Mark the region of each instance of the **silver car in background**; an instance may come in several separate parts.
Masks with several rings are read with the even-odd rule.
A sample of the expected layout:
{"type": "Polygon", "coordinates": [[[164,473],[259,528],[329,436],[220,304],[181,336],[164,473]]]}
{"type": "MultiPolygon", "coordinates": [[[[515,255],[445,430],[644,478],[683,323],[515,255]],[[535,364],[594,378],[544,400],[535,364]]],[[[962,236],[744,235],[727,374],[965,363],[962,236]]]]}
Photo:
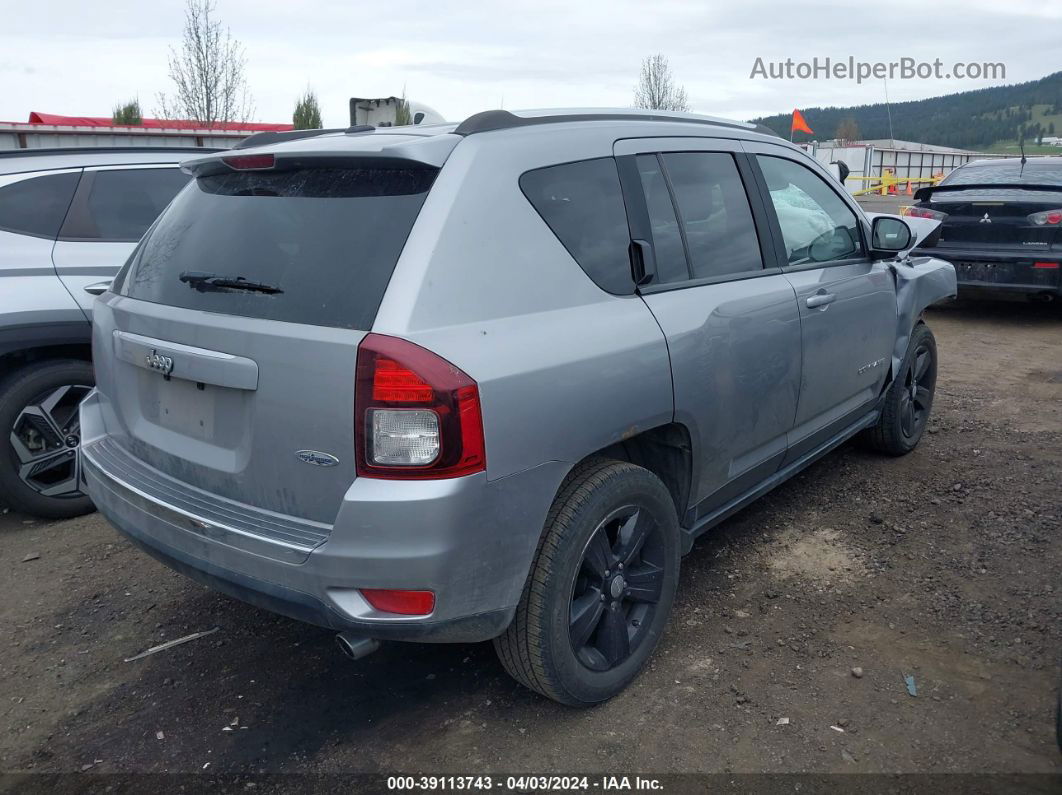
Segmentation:
{"type": "Polygon", "coordinates": [[[74,516],[92,509],[91,501],[79,490],[77,405],[94,384],[90,355],[90,327],[92,299],[107,287],[149,225],[190,178],[178,168],[178,161],[197,152],[187,148],[117,147],[109,148],[26,149],[0,153],[0,504],[34,515],[52,518],[74,516]]]}
{"type": "Polygon", "coordinates": [[[954,271],[946,262],[903,256],[917,241],[899,217],[868,218],[827,172],[801,150],[750,125],[696,116],[626,111],[480,113],[456,125],[298,135],[184,163],[195,179],[161,216],[93,312],[97,388],[81,407],[85,476],[92,499],[119,531],[172,568],[253,604],[336,630],[350,655],[363,655],[383,639],[452,642],[493,640],[505,668],[522,684],[566,704],[585,705],[607,700],[635,677],[664,631],[682,559],[696,537],[857,433],[885,454],[902,455],[917,445],[931,409],[937,365],[935,341],[920,317],[926,306],[955,294],[954,271]]]}

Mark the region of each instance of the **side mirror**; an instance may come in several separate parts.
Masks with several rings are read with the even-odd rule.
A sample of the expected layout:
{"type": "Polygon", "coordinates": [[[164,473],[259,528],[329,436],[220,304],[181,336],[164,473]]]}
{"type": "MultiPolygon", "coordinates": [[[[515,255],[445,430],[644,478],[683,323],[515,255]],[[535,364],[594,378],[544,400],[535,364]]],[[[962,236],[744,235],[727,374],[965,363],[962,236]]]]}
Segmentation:
{"type": "Polygon", "coordinates": [[[811,243],[808,250],[809,259],[814,262],[824,262],[841,259],[851,255],[856,252],[857,248],[850,231],[845,227],[839,226],[822,234],[811,243]]]}
{"type": "Polygon", "coordinates": [[[906,222],[897,217],[880,216],[873,219],[872,225],[871,246],[874,251],[885,255],[902,251],[910,247],[915,238],[911,230],[906,222]]]}

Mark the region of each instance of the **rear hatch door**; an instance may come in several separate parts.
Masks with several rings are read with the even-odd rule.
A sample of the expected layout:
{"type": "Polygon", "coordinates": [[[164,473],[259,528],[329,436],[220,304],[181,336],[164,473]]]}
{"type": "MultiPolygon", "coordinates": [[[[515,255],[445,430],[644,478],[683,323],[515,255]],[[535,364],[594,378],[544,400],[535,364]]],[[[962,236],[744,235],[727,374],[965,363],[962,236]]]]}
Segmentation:
{"type": "Polygon", "coordinates": [[[212,162],[179,194],[142,241],[118,277],[104,317],[97,317],[97,339],[108,334],[112,351],[98,388],[113,406],[118,428],[108,428],[113,444],[162,475],[224,499],[316,522],[332,523],[345,490],[355,478],[353,417],[354,379],[358,343],[369,330],[396,263],[438,169],[420,162],[384,160],[285,159],[244,160],[256,170],[238,170],[212,162]]]}

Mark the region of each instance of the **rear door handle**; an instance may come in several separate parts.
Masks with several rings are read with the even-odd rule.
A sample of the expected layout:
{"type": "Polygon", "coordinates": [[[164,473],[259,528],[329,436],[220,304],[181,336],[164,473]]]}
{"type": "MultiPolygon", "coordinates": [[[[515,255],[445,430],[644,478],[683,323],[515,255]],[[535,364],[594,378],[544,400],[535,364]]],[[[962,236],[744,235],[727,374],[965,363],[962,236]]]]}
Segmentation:
{"type": "Polygon", "coordinates": [[[636,287],[649,284],[655,276],[655,263],[652,249],[648,241],[637,239],[631,241],[629,252],[630,256],[632,277],[636,287]]]}
{"type": "Polygon", "coordinates": [[[109,289],[112,283],[112,280],[107,280],[83,286],[83,290],[87,293],[96,296],[101,295],[109,289]]]}
{"type": "Polygon", "coordinates": [[[835,301],[836,295],[831,293],[820,292],[807,298],[806,305],[809,308],[815,308],[825,306],[835,301]]]}

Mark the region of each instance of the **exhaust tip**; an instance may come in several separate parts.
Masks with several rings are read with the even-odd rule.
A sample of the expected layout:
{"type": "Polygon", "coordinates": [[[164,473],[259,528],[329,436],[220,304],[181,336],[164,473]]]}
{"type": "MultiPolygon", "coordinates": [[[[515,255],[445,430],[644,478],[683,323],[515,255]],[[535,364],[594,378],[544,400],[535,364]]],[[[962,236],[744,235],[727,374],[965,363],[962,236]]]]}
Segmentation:
{"type": "Polygon", "coordinates": [[[336,642],[343,654],[352,660],[357,660],[367,656],[380,648],[380,644],[378,640],[362,636],[347,632],[336,634],[336,642]]]}

